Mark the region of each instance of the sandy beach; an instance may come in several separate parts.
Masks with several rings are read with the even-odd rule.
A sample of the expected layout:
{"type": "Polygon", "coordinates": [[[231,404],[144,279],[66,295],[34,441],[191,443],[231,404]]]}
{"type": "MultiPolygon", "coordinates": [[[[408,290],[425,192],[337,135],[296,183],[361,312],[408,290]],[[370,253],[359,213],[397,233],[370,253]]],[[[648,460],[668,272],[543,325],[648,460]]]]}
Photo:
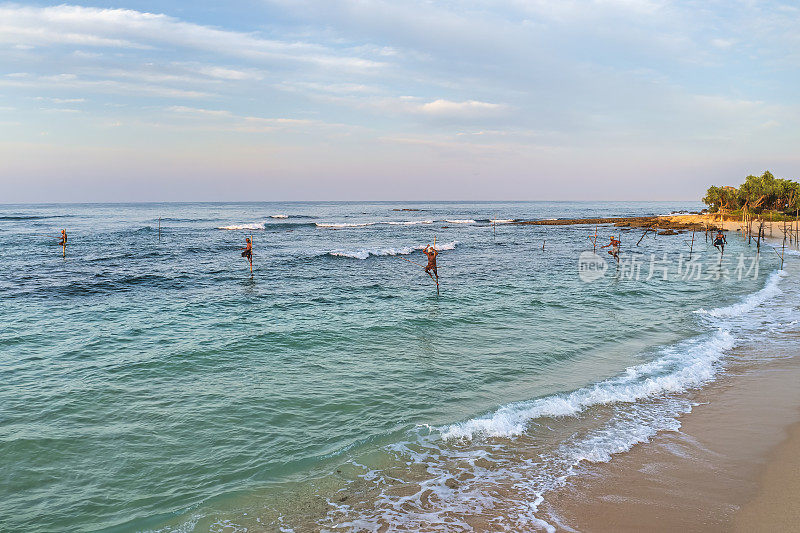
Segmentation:
{"type": "Polygon", "coordinates": [[[586,465],[577,480],[549,499],[551,514],[562,530],[591,531],[702,531],[796,531],[798,520],[795,502],[800,494],[797,475],[800,444],[800,394],[796,386],[800,375],[800,365],[790,360],[779,360],[765,365],[752,363],[755,352],[740,355],[740,361],[728,377],[697,394],[694,399],[698,406],[682,418],[680,431],[660,434],[649,443],[637,447],[607,463],[586,465]]]}
{"type": "MultiPolygon", "coordinates": [[[[800,495],[800,365],[793,357],[799,333],[795,330],[769,346],[751,345],[738,349],[726,378],[694,394],[695,409],[680,418],[681,431],[661,433],[650,442],[617,456],[609,463],[582,465],[576,480],[548,499],[549,520],[565,531],[641,531],[645,525],[648,531],[698,531],[783,532],[798,531],[800,509],[796,504],[800,495]]],[[[741,223],[709,216],[686,215],[667,218],[681,224],[712,223],[723,226],[728,231],[741,231],[741,223]]],[[[768,244],[779,250],[783,240],[783,223],[765,223],[768,244]]]]}
{"type": "Polygon", "coordinates": [[[759,485],[755,497],[748,501],[734,517],[734,530],[741,532],[764,531],[797,531],[800,520],[800,508],[797,504],[800,493],[800,423],[796,423],[787,430],[788,436],[769,456],[769,460],[759,479],[759,485]]]}
{"type": "MultiPolygon", "coordinates": [[[[722,227],[725,231],[742,233],[747,231],[742,222],[729,217],[710,214],[704,214],[702,215],[681,215],[661,217],[670,223],[712,225],[710,226],[722,227]]],[[[786,229],[787,245],[791,235],[791,240],[793,243],[798,231],[798,221],[776,222],[764,221],[764,232],[766,237],[772,240],[772,245],[780,245],[784,237],[784,228],[786,229]]],[[[755,223],[753,226],[753,236],[757,235],[757,229],[755,223]]]]}

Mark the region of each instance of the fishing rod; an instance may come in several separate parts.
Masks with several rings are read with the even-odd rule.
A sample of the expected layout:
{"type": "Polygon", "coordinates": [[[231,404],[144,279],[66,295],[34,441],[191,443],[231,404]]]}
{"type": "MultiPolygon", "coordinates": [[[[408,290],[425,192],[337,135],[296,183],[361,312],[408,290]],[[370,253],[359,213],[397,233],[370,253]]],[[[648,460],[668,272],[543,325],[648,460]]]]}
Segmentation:
{"type": "Polygon", "coordinates": [[[425,266],[421,264],[410,260],[404,257],[396,255],[395,255],[391,257],[393,257],[401,259],[415,265],[425,268],[425,266]]]}

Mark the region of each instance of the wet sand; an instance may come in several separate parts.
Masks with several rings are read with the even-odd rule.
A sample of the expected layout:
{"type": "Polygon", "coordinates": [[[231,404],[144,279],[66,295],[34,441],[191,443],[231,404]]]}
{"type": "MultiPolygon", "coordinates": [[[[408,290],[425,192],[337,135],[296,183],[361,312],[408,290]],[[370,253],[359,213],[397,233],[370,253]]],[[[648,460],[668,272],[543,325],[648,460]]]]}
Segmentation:
{"type": "Polygon", "coordinates": [[[800,457],[800,422],[790,428],[788,437],[771,455],[768,463],[759,481],[759,488],[755,497],[745,504],[734,518],[734,531],[741,532],[765,531],[778,532],[794,532],[800,530],[800,457]]]}
{"type": "Polygon", "coordinates": [[[548,495],[547,521],[565,531],[602,532],[645,531],[797,531],[799,526],[797,499],[800,494],[800,384],[800,361],[785,359],[764,363],[749,363],[760,358],[758,352],[746,354],[725,378],[696,393],[694,400],[698,404],[692,412],[681,417],[681,431],[661,433],[650,442],[617,456],[609,463],[582,465],[580,474],[558,492],[548,495]],[[790,436],[787,441],[787,428],[791,428],[790,436]]]}

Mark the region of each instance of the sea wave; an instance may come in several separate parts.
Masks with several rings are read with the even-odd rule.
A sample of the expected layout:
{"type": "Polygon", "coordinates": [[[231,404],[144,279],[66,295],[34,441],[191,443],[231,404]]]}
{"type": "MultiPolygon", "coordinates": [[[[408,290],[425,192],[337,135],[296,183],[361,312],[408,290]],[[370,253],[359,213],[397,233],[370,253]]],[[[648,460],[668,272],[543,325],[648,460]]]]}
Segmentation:
{"type": "MultiPolygon", "coordinates": [[[[217,229],[226,230],[261,230],[287,228],[294,228],[308,226],[313,226],[314,224],[310,222],[289,222],[284,220],[290,219],[295,217],[273,215],[269,217],[278,220],[277,222],[266,221],[231,225],[218,227],[217,229]]],[[[298,218],[312,218],[310,217],[296,217],[298,218]]]]}
{"type": "Polygon", "coordinates": [[[35,220],[40,220],[54,218],[67,218],[73,215],[45,215],[41,216],[37,215],[4,215],[0,216],[0,220],[14,221],[35,220]]]}
{"type": "Polygon", "coordinates": [[[735,338],[729,331],[722,329],[707,338],[693,339],[665,349],[662,357],[652,362],[628,368],[622,375],[567,394],[554,395],[530,401],[509,404],[488,415],[440,428],[443,439],[471,439],[479,435],[491,437],[510,437],[523,434],[529,422],[536,419],[571,416],[576,416],[591,407],[604,404],[629,403],[667,393],[683,392],[706,383],[716,374],[718,360],[735,345],[735,338]]]}
{"type": "Polygon", "coordinates": [[[216,228],[222,230],[264,230],[266,226],[266,222],[262,222],[260,223],[254,223],[234,225],[223,226],[216,228]]]}
{"type": "Polygon", "coordinates": [[[399,225],[410,226],[414,225],[425,224],[425,225],[434,223],[435,221],[431,219],[425,220],[401,221],[390,221],[386,224],[393,225],[399,225]]]}
{"type": "Polygon", "coordinates": [[[438,222],[445,222],[457,224],[463,224],[476,223],[476,221],[471,219],[453,220],[446,220],[440,221],[433,219],[425,219],[423,220],[389,221],[375,221],[355,223],[318,222],[315,226],[322,228],[349,228],[373,226],[377,225],[404,226],[429,225],[438,222]]]}
{"type": "Polygon", "coordinates": [[[785,271],[775,271],[769,275],[762,289],[743,298],[739,303],[707,311],[701,309],[696,312],[716,319],[712,325],[716,327],[713,333],[663,348],[660,357],[651,362],[630,367],[621,375],[566,394],[559,394],[528,401],[512,403],[486,415],[458,423],[438,428],[444,439],[471,439],[480,435],[491,437],[513,437],[523,433],[531,421],[541,418],[576,416],[590,407],[607,404],[631,403],[669,393],[678,393],[698,387],[713,379],[718,369],[720,360],[726,352],[735,346],[736,338],[731,331],[731,324],[724,319],[742,316],[781,292],[778,284],[785,271]]]}
{"type": "MultiPolygon", "coordinates": [[[[419,245],[415,246],[410,246],[395,248],[391,247],[387,248],[362,248],[351,250],[346,250],[340,249],[324,252],[318,255],[323,255],[356,259],[361,260],[367,259],[371,256],[378,257],[385,256],[408,255],[416,251],[424,249],[427,245],[419,245]]],[[[436,245],[436,249],[440,251],[445,250],[453,250],[458,244],[458,240],[446,243],[441,243],[436,245]]]]}
{"type": "Polygon", "coordinates": [[[416,248],[408,247],[402,248],[374,248],[370,249],[364,248],[356,250],[333,250],[322,255],[326,255],[364,260],[372,256],[383,256],[406,255],[413,253],[416,248]]]}
{"type": "Polygon", "coordinates": [[[367,223],[315,223],[316,227],[327,228],[336,228],[359,227],[364,227],[374,225],[379,223],[376,222],[371,222],[367,223]]]}
{"type": "Polygon", "coordinates": [[[729,306],[707,310],[700,308],[695,313],[717,318],[724,318],[737,317],[746,314],[767,300],[777,295],[780,291],[778,284],[779,280],[786,274],[783,270],[771,273],[762,289],[748,296],[738,303],[729,306]]]}
{"type": "MultiPolygon", "coordinates": [[[[423,479],[412,479],[413,483],[391,479],[381,470],[366,471],[360,478],[375,485],[375,506],[338,508],[340,519],[330,520],[335,527],[369,531],[387,523],[402,529],[420,529],[431,523],[447,524],[450,529],[471,529],[464,517],[473,516],[489,508],[504,519],[493,528],[499,531],[558,530],[543,517],[558,525],[558,516],[545,516],[541,508],[548,494],[566,484],[569,478],[579,473],[578,466],[581,462],[602,463],[640,443],[647,443],[660,432],[679,430],[681,414],[692,411],[692,398],[680,393],[712,381],[725,366],[727,352],[738,343],[733,333],[748,332],[737,327],[737,314],[727,311],[712,318],[713,330],[694,338],[662,348],[656,360],[631,367],[618,376],[572,392],[507,405],[490,414],[464,422],[436,428],[418,426],[410,441],[399,442],[386,447],[402,465],[421,465],[423,479]],[[515,439],[535,418],[577,418],[590,407],[606,406],[595,414],[600,424],[584,432],[579,429],[553,449],[543,442],[541,451],[527,452],[538,443],[515,439]],[[507,438],[503,440],[470,442],[479,436],[507,438]],[[397,494],[397,483],[418,489],[397,494]],[[521,452],[525,460],[514,460],[521,452]]],[[[774,294],[782,273],[770,274],[762,289],[743,298],[741,303],[766,302],[765,294],[774,294]]],[[[763,308],[764,312],[748,313],[759,325],[771,321],[771,310],[763,308]]],[[[542,423],[542,430],[547,432],[554,422],[542,423]]]]}

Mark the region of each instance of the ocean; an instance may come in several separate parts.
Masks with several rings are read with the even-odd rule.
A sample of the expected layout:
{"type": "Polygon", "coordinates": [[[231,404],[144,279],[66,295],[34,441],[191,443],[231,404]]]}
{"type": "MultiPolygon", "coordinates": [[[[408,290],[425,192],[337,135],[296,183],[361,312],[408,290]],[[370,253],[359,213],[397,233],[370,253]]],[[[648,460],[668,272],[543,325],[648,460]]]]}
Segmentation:
{"type": "Polygon", "coordinates": [[[691,234],[655,235],[613,226],[537,226],[512,224],[517,220],[655,215],[702,208],[693,202],[213,203],[0,205],[0,531],[469,531],[551,531],[559,525],[547,506],[547,493],[569,482],[581,462],[604,462],[661,432],[679,429],[679,417],[693,408],[691,393],[725,373],[727,355],[738,346],[772,336],[797,319],[797,308],[774,304],[778,298],[797,298],[797,254],[788,256],[785,268],[767,245],[756,261],[754,246],[730,232],[724,257],[698,232],[689,259],[691,234]],[[426,262],[421,249],[436,240],[441,292],[420,266],[426,262]],[[618,264],[602,248],[612,235],[622,237],[622,262],[618,264]],[[239,250],[253,236],[253,274],[239,250]],[[65,258],[55,238],[63,227],[69,232],[65,258]],[[598,231],[598,256],[587,254],[598,231]],[[580,269],[588,257],[597,276],[580,269]]]}

